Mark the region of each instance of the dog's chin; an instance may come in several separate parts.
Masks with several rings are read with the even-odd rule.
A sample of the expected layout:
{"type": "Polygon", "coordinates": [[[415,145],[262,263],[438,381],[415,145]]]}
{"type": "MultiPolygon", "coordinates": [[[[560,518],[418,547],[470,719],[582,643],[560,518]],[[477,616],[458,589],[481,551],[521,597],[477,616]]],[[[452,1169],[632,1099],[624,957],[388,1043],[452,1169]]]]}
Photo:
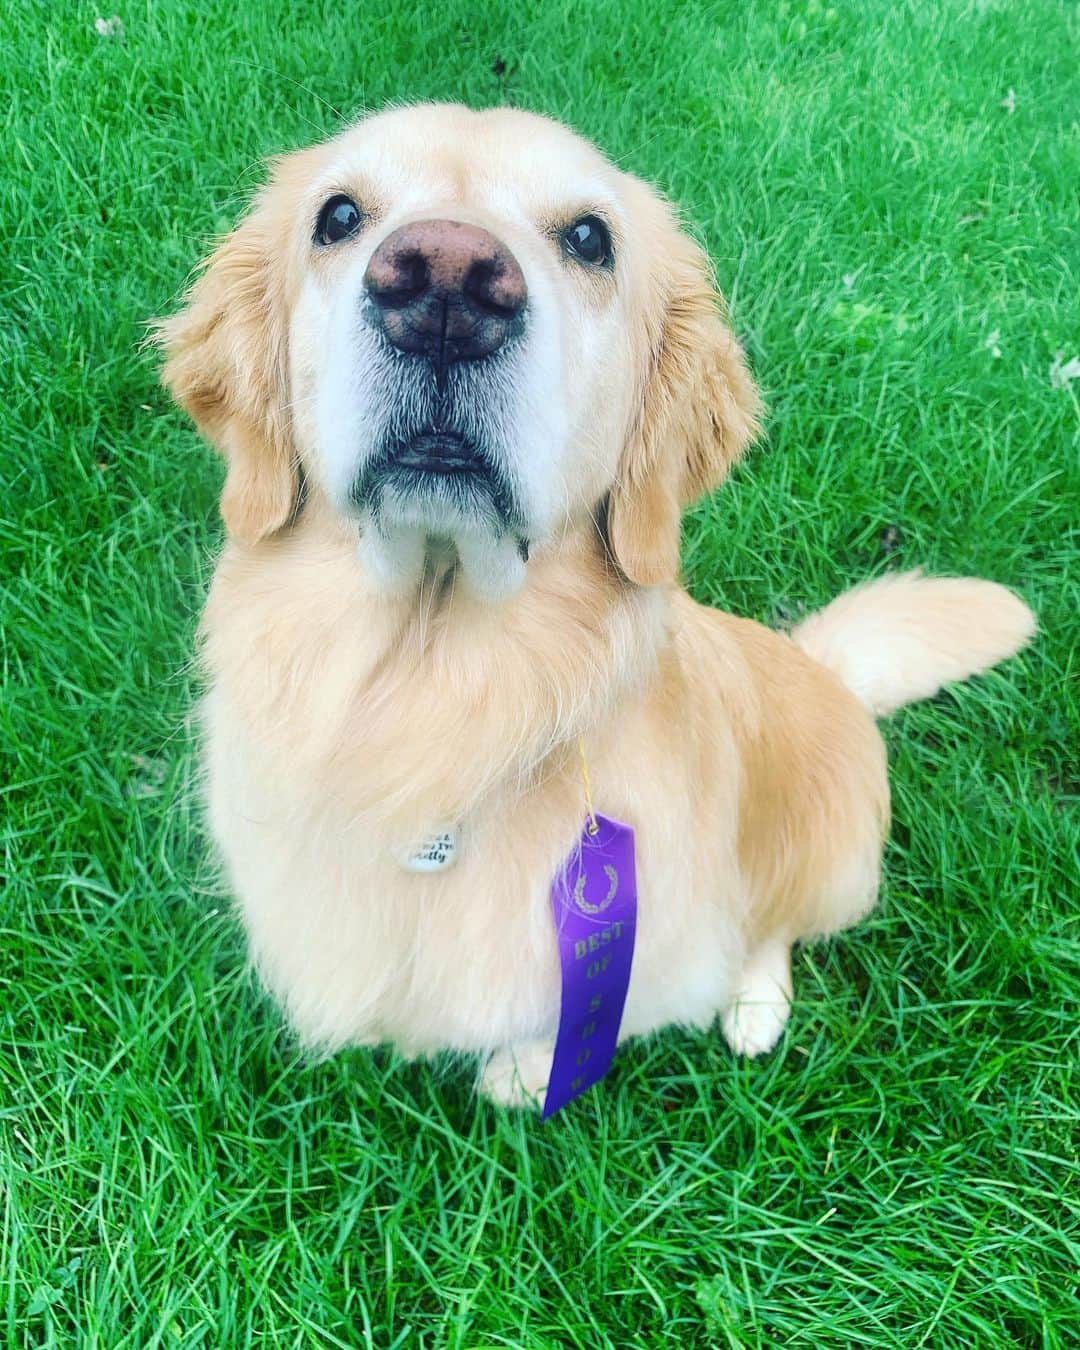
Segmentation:
{"type": "Polygon", "coordinates": [[[523,583],[528,552],[527,538],[508,485],[484,452],[456,434],[431,429],[381,454],[359,482],[353,498],[362,509],[361,559],[378,587],[397,596],[418,588],[430,552],[450,545],[456,552],[465,583],[474,594],[485,600],[502,600],[516,592],[523,583]]]}

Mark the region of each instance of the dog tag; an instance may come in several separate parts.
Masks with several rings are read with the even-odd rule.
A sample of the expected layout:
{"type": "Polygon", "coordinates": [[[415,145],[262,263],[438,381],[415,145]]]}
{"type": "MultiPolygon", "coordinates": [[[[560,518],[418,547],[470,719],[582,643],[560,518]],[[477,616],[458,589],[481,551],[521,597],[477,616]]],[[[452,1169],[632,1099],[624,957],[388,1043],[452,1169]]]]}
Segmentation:
{"type": "Polygon", "coordinates": [[[551,902],[559,949],[562,981],[560,1017],[554,1056],[542,1115],[545,1120],[604,1077],[614,1056],[631,972],[636,927],[637,899],[633,828],[598,813],[588,821],[577,844],[553,881],[551,902]],[[594,820],[597,833],[589,833],[594,820]]]}
{"type": "Polygon", "coordinates": [[[418,848],[401,859],[402,866],[408,871],[422,873],[441,871],[449,867],[456,861],[458,848],[458,834],[456,829],[446,828],[432,833],[423,840],[418,848]]]}

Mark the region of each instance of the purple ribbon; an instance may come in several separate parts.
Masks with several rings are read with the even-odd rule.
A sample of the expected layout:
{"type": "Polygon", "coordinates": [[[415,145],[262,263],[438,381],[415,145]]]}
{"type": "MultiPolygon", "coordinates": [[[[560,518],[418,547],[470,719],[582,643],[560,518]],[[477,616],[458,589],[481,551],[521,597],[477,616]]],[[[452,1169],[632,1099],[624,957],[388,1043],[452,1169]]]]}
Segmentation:
{"type": "Polygon", "coordinates": [[[633,828],[599,813],[587,822],[580,839],[552,883],[551,900],[560,956],[562,985],[560,1017],[553,1062],[542,1115],[545,1120],[605,1076],[614,1055],[631,972],[636,926],[637,902],[633,828]],[[589,833],[594,818],[597,833],[589,833]]]}

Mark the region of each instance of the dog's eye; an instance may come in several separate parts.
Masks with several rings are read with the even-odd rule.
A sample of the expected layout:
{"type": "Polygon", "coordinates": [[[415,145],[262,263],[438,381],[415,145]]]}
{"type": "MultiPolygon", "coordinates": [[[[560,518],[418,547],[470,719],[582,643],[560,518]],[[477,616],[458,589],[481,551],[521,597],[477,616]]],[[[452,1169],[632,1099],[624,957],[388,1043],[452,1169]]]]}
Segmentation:
{"type": "Polygon", "coordinates": [[[362,222],[362,214],[356,203],[346,195],[339,194],[330,198],[321,208],[316,224],[314,238],[319,245],[331,245],[352,237],[360,230],[362,222]]]}
{"type": "Polygon", "coordinates": [[[562,238],[567,252],[577,260],[593,266],[610,264],[614,258],[611,236],[607,226],[599,218],[589,215],[577,220],[563,232],[562,238]]]}

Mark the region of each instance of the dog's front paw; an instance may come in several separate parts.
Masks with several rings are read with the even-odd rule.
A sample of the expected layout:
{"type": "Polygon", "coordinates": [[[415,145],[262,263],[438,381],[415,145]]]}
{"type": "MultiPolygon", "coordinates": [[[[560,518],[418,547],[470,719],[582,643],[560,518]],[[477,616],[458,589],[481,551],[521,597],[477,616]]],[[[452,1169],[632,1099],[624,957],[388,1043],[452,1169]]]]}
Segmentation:
{"type": "Polygon", "coordinates": [[[531,1041],[505,1048],[495,1052],[484,1067],[479,1084],[479,1091],[495,1104],[513,1108],[542,1108],[550,1074],[554,1051],[551,1042],[531,1041]]]}
{"type": "Polygon", "coordinates": [[[785,943],[767,943],[753,951],[745,962],[734,998],[721,1019],[721,1028],[726,1041],[735,1053],[755,1057],[771,1051],[779,1040],[789,1017],[792,992],[789,949],[785,943]]]}
{"type": "Polygon", "coordinates": [[[722,1016],[721,1026],[724,1037],[730,1047],[735,1053],[752,1057],[763,1055],[773,1049],[779,1040],[787,1021],[789,1006],[786,1000],[777,998],[767,1003],[740,1002],[730,1006],[722,1016]]]}

